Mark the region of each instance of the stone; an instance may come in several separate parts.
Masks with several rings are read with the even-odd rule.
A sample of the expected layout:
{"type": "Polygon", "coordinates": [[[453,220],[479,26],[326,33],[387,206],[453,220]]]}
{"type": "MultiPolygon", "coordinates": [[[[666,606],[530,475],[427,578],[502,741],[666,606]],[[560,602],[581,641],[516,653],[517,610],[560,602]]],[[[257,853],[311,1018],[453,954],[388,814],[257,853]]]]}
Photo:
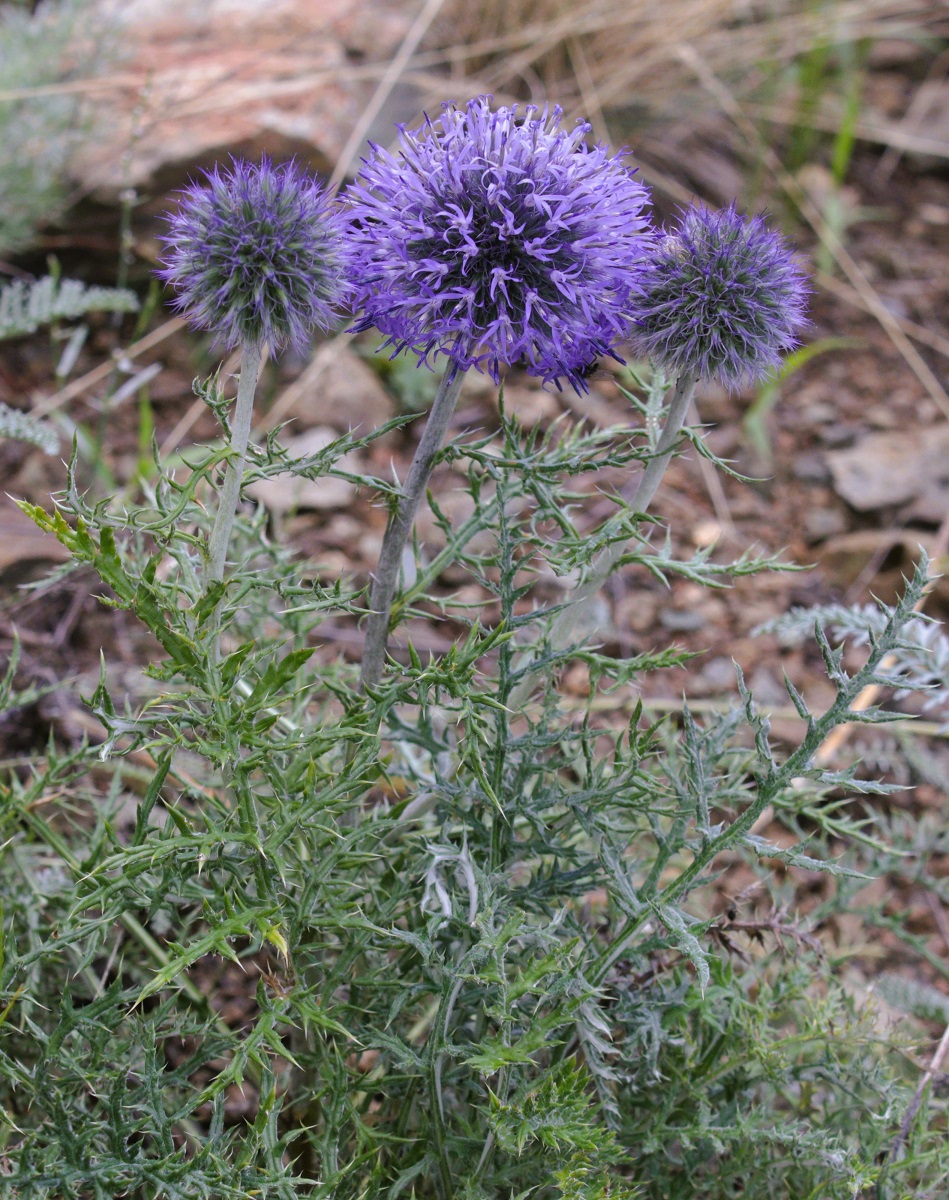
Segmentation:
{"type": "Polygon", "coordinates": [[[900,433],[891,432],[870,434],[853,447],[827,454],[836,492],[857,511],[870,511],[902,505],[925,497],[927,508],[931,508],[939,520],[949,509],[949,425],[944,424],[900,433]]]}
{"type": "Polygon", "coordinates": [[[540,424],[547,423],[557,418],[561,410],[555,394],[538,387],[523,387],[515,385],[504,388],[504,402],[507,413],[514,416],[523,429],[531,430],[540,424]]]}
{"type": "Polygon", "coordinates": [[[723,535],[724,529],[718,521],[711,519],[707,519],[699,522],[693,527],[690,536],[693,545],[701,549],[705,549],[715,545],[723,535]]]}
{"type": "MultiPolygon", "coordinates": [[[[380,63],[390,59],[409,27],[413,13],[397,0],[267,0],[187,0],[170,5],[161,0],[97,0],[106,21],[121,27],[123,58],[108,90],[95,92],[95,134],[83,140],[71,167],[78,184],[98,200],[111,203],[128,188],[158,193],[173,188],[230,153],[257,158],[263,151],[280,160],[294,155],[324,174],[336,163],[374,88],[373,72],[354,68],[353,59],[368,57],[380,63]]],[[[420,102],[404,97],[400,112],[386,116],[407,119],[420,102]]]]}
{"type": "Polygon", "coordinates": [[[706,617],[700,610],[693,608],[679,609],[663,607],[659,613],[659,621],[665,628],[677,632],[692,632],[702,628],[708,622],[706,617]]]}
{"type": "Polygon", "coordinates": [[[707,661],[696,679],[697,686],[693,688],[693,694],[710,695],[735,692],[737,688],[735,665],[731,659],[722,655],[717,655],[707,661]]]}
{"type": "Polygon", "coordinates": [[[857,427],[851,424],[827,424],[819,430],[820,440],[827,446],[831,448],[839,448],[852,445],[858,433],[857,427]]]}
{"type": "Polygon", "coordinates": [[[291,419],[298,428],[330,427],[340,433],[355,432],[362,436],[376,429],[395,415],[393,401],[372,368],[340,338],[325,343],[318,348],[312,360],[297,379],[290,384],[276,402],[271,415],[278,412],[279,421],[291,419]]]}
{"type": "Polygon", "coordinates": [[[819,542],[831,537],[835,537],[845,532],[847,528],[847,522],[844,513],[835,508],[817,508],[808,511],[805,515],[804,524],[805,535],[809,543],[819,542]]]}
{"type": "Polygon", "coordinates": [[[661,602],[657,596],[644,590],[636,589],[632,590],[619,601],[617,612],[617,624],[621,630],[642,634],[650,632],[655,629],[661,602]]]}
{"type": "Polygon", "coordinates": [[[803,451],[796,456],[792,465],[792,472],[795,478],[804,482],[817,483],[826,483],[830,477],[830,471],[824,454],[818,451],[803,451]]]}
{"type": "Polygon", "coordinates": [[[747,683],[750,690],[757,704],[764,709],[782,708],[789,703],[788,692],[784,686],[767,667],[760,665],[752,671],[747,683]]]}

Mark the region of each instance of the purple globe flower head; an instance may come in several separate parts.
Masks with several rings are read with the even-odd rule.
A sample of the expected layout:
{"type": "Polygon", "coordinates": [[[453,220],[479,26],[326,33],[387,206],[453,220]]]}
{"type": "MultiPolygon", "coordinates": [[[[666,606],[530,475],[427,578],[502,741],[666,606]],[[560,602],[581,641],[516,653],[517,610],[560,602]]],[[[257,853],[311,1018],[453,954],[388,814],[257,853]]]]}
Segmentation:
{"type": "Polygon", "coordinates": [[[655,248],[641,272],[630,311],[634,321],[632,343],[638,353],[650,358],[673,376],[689,373],[705,379],[714,378],[729,388],[763,378],[798,342],[797,332],[806,324],[805,310],[809,289],[804,275],[782,237],[768,228],[760,217],[745,218],[732,206],[716,212],[700,204],[684,209],[673,229],[656,237],[655,248]]]}
{"type": "Polygon", "coordinates": [[[528,107],[520,118],[516,106],[492,111],[485,96],[460,109],[446,103],[440,117],[411,132],[399,126],[399,148],[395,156],[376,145],[348,193],[350,236],[358,251],[354,269],[355,302],[364,311],[353,332],[378,327],[395,353],[409,349],[428,365],[441,353],[459,369],[485,369],[498,383],[500,366],[525,360],[528,371],[558,386],[566,378],[578,391],[587,389],[583,372],[598,355],[610,355],[629,327],[623,315],[645,247],[647,191],[616,154],[583,143],[590,126],[580,122],[571,132],[561,128],[562,111],[528,107]]]}
{"type": "Polygon", "coordinates": [[[250,344],[303,349],[315,325],[326,330],[334,321],[334,308],[346,299],[349,255],[341,217],[320,186],[294,162],[274,166],[265,156],[259,165],[233,159],[230,169],[205,171],[206,183],[185,188],[178,211],[166,217],[169,229],[160,277],[179,293],[174,305],[195,327],[211,331],[227,348],[250,344]]]}

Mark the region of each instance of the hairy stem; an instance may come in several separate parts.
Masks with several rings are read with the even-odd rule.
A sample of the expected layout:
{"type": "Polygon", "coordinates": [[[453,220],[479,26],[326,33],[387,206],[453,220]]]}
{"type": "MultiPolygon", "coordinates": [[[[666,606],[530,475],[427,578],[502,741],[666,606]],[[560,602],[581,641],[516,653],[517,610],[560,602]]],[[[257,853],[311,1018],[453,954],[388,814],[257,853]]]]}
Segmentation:
{"type": "Polygon", "coordinates": [[[370,614],[368,619],[361,674],[361,685],[364,689],[377,683],[381,677],[384,663],[392,605],[402,564],[403,553],[432,469],[434,459],[442,444],[458,398],[464,375],[453,363],[446,368],[408,474],[397,508],[391,516],[385,534],[370,594],[370,614]]]}
{"type": "Polygon", "coordinates": [[[262,359],[262,347],[248,343],[244,348],[237,394],[231,425],[231,437],[230,454],[217,513],[209,544],[209,577],[212,582],[219,582],[223,580],[229,542],[235,519],[251,429],[254,396],[262,359]]]}
{"type": "MultiPolygon", "coordinates": [[[[676,444],[686,419],[696,383],[696,376],[683,373],[673,387],[668,413],[654,456],[647,462],[636,491],[630,503],[630,509],[637,514],[646,512],[673,456],[676,444]]],[[[547,641],[550,650],[557,651],[568,646],[573,638],[582,604],[597,593],[612,573],[625,551],[626,543],[619,541],[603,549],[591,565],[589,572],[566,600],[566,605],[552,621],[547,641]]],[[[534,673],[529,671],[512,691],[508,704],[515,711],[526,701],[534,683],[534,673]]]]}
{"type": "Polygon", "coordinates": [[[685,422],[697,381],[694,375],[687,373],[679,377],[672,390],[667,419],[658,443],[655,456],[649,460],[630,505],[634,512],[646,512],[673,456],[674,449],[685,422]]]}

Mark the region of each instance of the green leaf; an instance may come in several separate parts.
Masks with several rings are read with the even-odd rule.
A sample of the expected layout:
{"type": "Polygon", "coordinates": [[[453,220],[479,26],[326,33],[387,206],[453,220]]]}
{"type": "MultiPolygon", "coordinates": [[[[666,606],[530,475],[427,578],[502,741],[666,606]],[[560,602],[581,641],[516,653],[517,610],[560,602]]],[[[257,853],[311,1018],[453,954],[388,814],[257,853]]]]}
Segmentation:
{"type": "Polygon", "coordinates": [[[283,658],[271,662],[253,688],[247,700],[247,707],[253,708],[272,699],[287,686],[302,666],[306,664],[315,651],[315,647],[309,647],[288,652],[283,658]]]}
{"type": "Polygon", "coordinates": [[[229,943],[232,938],[251,937],[261,928],[271,928],[271,910],[268,906],[243,910],[222,921],[202,936],[186,946],[169,943],[169,948],[172,952],[168,962],[153,977],[140,992],[135,1001],[136,1006],[172,982],[175,978],[205,955],[218,954],[240,965],[240,959],[229,943]]]}

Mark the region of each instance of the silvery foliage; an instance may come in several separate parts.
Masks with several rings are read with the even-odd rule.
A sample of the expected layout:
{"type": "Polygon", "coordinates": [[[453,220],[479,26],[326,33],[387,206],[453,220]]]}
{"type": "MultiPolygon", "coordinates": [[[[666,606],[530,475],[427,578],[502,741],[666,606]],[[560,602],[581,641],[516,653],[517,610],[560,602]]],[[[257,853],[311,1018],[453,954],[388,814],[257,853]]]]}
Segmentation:
{"type": "MultiPolygon", "coordinates": [[[[938,713],[949,708],[949,639],[941,623],[921,613],[912,617],[903,627],[901,639],[892,649],[891,660],[886,667],[887,681],[900,698],[910,689],[921,692],[923,709],[938,713]]],[[[891,606],[876,604],[864,604],[852,606],[828,605],[791,609],[787,614],[759,626],[754,632],[758,634],[772,634],[786,644],[799,644],[813,637],[815,625],[858,647],[870,646],[881,634],[893,610],[891,606]]],[[[944,718],[949,723],[949,711],[944,718]]]]}
{"type": "MultiPolygon", "coordinates": [[[[43,326],[79,317],[92,312],[135,312],[138,308],[138,300],[134,293],[125,289],[88,286],[78,281],[47,276],[28,284],[18,279],[0,290],[0,341],[32,333],[43,326]]],[[[57,453],[60,444],[59,434],[49,423],[35,418],[29,413],[0,402],[0,437],[29,442],[48,454],[57,453]]]]}
{"type": "Polygon", "coordinates": [[[68,163],[85,126],[81,91],[57,90],[57,85],[68,84],[73,77],[90,78],[115,41],[91,0],[49,0],[33,7],[4,4],[0,10],[0,90],[23,93],[19,98],[0,102],[0,141],[4,149],[0,173],[0,253],[9,254],[30,245],[43,223],[55,219],[64,207],[68,190],[68,163]]]}

